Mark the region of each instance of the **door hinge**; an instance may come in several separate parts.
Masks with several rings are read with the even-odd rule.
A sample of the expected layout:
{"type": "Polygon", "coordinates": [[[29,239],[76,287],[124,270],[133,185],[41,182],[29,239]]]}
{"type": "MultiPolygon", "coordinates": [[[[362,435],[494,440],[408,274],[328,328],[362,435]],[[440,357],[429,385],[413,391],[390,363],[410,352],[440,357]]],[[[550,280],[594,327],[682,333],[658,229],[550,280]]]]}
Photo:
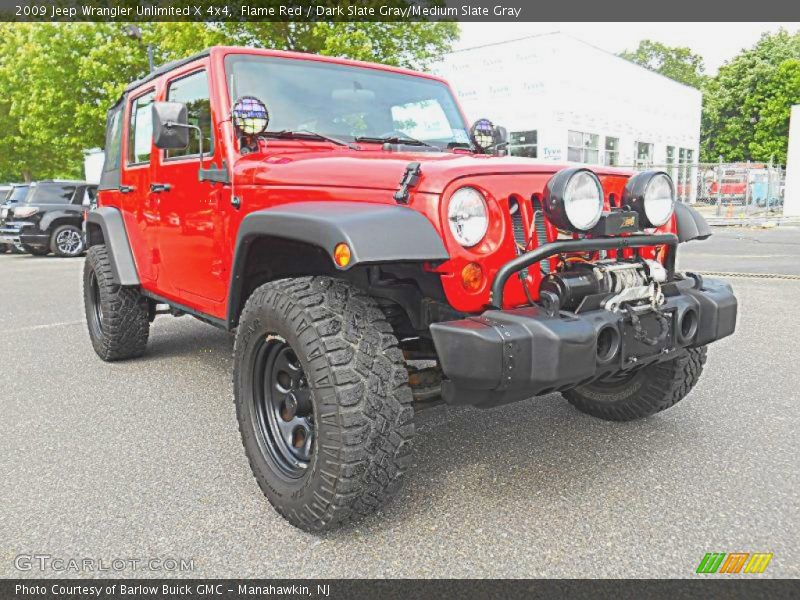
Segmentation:
{"type": "Polygon", "coordinates": [[[394,198],[397,203],[406,204],[408,203],[409,195],[409,188],[412,187],[418,183],[421,173],[420,163],[416,162],[413,162],[408,164],[401,180],[399,189],[394,194],[394,198]]]}
{"type": "Polygon", "coordinates": [[[212,164],[209,169],[200,169],[198,175],[199,181],[207,181],[215,183],[230,184],[230,177],[225,160],[222,161],[222,166],[219,168],[212,164]]]}

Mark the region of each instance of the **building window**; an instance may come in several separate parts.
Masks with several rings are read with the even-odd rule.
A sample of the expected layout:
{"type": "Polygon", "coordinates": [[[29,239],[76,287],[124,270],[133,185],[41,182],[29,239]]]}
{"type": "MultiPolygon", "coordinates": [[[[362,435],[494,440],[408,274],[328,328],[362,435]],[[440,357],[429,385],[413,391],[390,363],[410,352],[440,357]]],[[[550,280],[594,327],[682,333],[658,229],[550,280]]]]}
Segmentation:
{"type": "Polygon", "coordinates": [[[599,164],[599,135],[589,133],[574,131],[568,131],[568,161],[595,164],[599,164]]]}
{"type": "MultiPolygon", "coordinates": [[[[169,84],[167,99],[171,102],[180,102],[186,104],[188,121],[190,125],[199,126],[203,134],[203,151],[206,156],[212,155],[214,151],[214,143],[211,125],[210,105],[208,79],[205,71],[200,71],[176,80],[169,84]]],[[[167,149],[167,158],[198,155],[200,148],[198,136],[196,131],[190,131],[189,144],[185,149],[167,149]]]]}
{"type": "Polygon", "coordinates": [[[636,165],[647,165],[651,164],[652,160],[653,152],[653,144],[644,142],[636,142],[636,165]]]}
{"type": "Polygon", "coordinates": [[[608,166],[617,166],[619,163],[619,138],[607,137],[605,139],[605,145],[604,164],[608,166]]]}
{"type": "Polygon", "coordinates": [[[536,130],[530,131],[512,132],[510,135],[509,151],[511,155],[534,158],[538,158],[538,153],[537,149],[538,143],[538,134],[536,130]]]}
{"type": "Polygon", "coordinates": [[[131,102],[128,135],[127,160],[129,164],[144,164],[150,161],[153,134],[152,105],[154,98],[154,91],[146,94],[135,99],[131,102]]]}
{"type": "Polygon", "coordinates": [[[667,171],[670,176],[675,179],[675,146],[666,146],[666,159],[667,171]]]}

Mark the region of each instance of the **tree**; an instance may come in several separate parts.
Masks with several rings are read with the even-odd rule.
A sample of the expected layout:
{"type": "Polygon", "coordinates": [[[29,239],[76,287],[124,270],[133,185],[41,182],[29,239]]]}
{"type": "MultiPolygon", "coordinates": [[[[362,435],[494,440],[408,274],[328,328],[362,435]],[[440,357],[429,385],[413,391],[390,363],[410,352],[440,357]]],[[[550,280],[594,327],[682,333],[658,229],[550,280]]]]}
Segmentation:
{"type": "Polygon", "coordinates": [[[650,40],[642,40],[636,50],[620,52],[619,56],[653,71],[661,74],[674,80],[701,90],[708,79],[704,74],[704,66],[702,57],[692,52],[688,47],[672,47],[650,40]]]}
{"type": "Polygon", "coordinates": [[[748,160],[785,162],[788,143],[790,105],[800,103],[800,33],[790,34],[782,30],[774,34],[764,34],[752,48],[745,50],[720,68],[718,75],[710,82],[706,89],[701,139],[701,158],[707,161],[716,161],[721,155],[725,161],[741,161],[748,160]]]}
{"type": "Polygon", "coordinates": [[[0,181],[54,177],[81,177],[83,169],[83,149],[103,146],[106,112],[127,84],[147,74],[146,44],[151,44],[158,63],[182,57],[216,44],[243,45],[324,54],[421,69],[448,50],[458,35],[457,23],[309,22],[222,22],[218,23],[164,22],[140,24],[141,40],[127,36],[124,23],[0,23],[0,150],[0,181]]]}

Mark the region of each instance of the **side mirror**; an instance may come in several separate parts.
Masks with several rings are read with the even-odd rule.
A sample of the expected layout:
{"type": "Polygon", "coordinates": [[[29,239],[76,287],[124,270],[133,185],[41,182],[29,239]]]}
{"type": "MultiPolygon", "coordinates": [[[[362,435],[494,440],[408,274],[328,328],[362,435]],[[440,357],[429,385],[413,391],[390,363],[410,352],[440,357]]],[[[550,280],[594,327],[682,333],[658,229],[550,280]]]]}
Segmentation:
{"type": "Polygon", "coordinates": [[[495,147],[501,146],[502,147],[509,145],[509,134],[507,128],[500,126],[495,126],[495,147]]]}
{"type": "Polygon", "coordinates": [[[185,149],[189,143],[189,128],[186,104],[176,102],[154,102],[152,106],[153,128],[154,145],[161,149],[185,149]]]}

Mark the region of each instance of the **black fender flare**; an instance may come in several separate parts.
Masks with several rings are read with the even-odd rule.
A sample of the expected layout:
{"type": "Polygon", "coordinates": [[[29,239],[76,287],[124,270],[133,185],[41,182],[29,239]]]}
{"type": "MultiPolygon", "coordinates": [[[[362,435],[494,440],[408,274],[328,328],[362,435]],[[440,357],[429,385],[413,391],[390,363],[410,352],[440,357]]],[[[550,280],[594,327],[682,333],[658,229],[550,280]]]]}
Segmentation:
{"type": "Polygon", "coordinates": [[[674,212],[675,212],[677,232],[679,242],[684,242],[697,239],[702,240],[706,239],[712,235],[712,230],[702,215],[689,205],[681,202],[676,202],[674,212]]]}
{"type": "Polygon", "coordinates": [[[140,286],[140,281],[131,249],[121,212],[115,207],[100,207],[89,211],[87,219],[87,248],[102,243],[106,246],[111,264],[114,282],[123,286],[140,286]],[[92,228],[99,228],[102,233],[102,242],[93,233],[92,228]]]}
{"type": "Polygon", "coordinates": [[[358,265],[399,262],[446,261],[449,255],[438,233],[431,222],[420,212],[408,207],[389,204],[349,201],[302,201],[278,206],[250,213],[242,221],[238,231],[229,291],[228,322],[230,327],[235,327],[244,282],[242,281],[250,243],[262,235],[313,244],[321,248],[328,254],[337,270],[346,271],[358,265]],[[351,262],[344,268],[339,268],[333,261],[334,248],[340,243],[346,243],[351,249],[351,262]]]}

